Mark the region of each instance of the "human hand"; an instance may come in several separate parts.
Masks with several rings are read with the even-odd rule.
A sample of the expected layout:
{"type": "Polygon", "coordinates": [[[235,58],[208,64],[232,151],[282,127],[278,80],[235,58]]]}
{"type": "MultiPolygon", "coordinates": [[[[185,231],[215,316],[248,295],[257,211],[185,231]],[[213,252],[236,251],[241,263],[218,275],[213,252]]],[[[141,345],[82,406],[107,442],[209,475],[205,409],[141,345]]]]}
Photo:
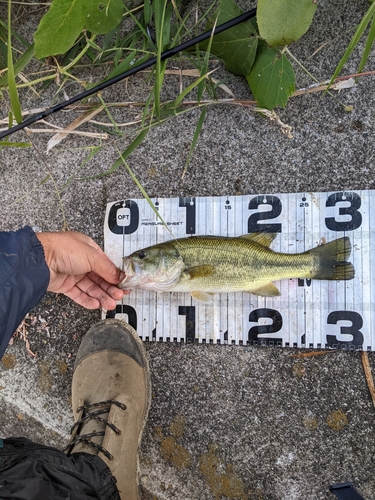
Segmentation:
{"type": "Polygon", "coordinates": [[[102,307],[108,310],[116,308],[116,301],[121,299],[126,291],[121,290],[115,286],[125,278],[125,273],[116,267],[95,242],[88,236],[78,232],[67,232],[35,233],[43,247],[46,261],[50,271],[50,279],[48,291],[63,293],[82,306],[88,309],[97,309],[102,307]]]}

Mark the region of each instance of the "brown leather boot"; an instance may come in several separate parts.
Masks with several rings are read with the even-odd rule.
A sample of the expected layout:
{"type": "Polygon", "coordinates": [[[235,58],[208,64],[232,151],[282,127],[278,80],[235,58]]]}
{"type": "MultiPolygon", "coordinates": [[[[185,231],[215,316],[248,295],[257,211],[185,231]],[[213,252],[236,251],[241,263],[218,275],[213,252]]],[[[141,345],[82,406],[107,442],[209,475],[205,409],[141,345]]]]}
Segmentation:
{"type": "Polygon", "coordinates": [[[150,405],[151,393],[150,372],[144,347],[135,330],[128,324],[120,320],[110,319],[94,325],[86,334],[79,349],[75,364],[72,385],[72,404],[75,423],[72,428],[71,440],[65,451],[68,454],[79,452],[96,454],[107,464],[117,481],[117,486],[122,500],[139,500],[138,471],[138,448],[150,405]]]}

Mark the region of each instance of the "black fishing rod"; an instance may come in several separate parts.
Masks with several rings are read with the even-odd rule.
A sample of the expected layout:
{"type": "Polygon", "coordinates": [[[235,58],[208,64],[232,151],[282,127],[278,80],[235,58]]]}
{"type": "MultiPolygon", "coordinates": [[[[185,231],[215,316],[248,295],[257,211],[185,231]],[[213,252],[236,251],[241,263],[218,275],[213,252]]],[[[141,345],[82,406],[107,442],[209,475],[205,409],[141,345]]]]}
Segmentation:
{"type": "MultiPolygon", "coordinates": [[[[40,113],[34,115],[25,120],[13,127],[0,133],[0,139],[7,137],[15,132],[24,128],[55,113],[114,84],[139,72],[154,65],[157,61],[157,57],[153,57],[147,61],[132,68],[123,73],[104,82],[88,90],[83,92],[68,100],[58,104],[40,113]]],[[[161,53],[161,60],[164,60],[205,40],[216,34],[220,33],[237,25],[251,18],[255,17],[256,13],[256,9],[252,9],[229,21],[220,25],[209,31],[203,33],[177,46],[167,50],[161,53]]]]}

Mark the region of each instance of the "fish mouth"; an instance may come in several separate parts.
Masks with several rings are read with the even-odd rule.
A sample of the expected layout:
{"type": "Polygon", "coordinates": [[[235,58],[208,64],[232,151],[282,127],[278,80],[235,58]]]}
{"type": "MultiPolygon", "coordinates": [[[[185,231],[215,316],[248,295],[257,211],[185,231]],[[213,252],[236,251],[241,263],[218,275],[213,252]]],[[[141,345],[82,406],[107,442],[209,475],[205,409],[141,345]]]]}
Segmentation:
{"type": "Polygon", "coordinates": [[[117,286],[122,289],[132,289],[136,288],[145,290],[160,291],[168,291],[176,285],[180,278],[182,272],[184,268],[184,264],[181,257],[174,264],[166,268],[163,262],[162,262],[160,267],[154,273],[146,274],[138,263],[133,261],[130,257],[123,257],[124,267],[124,271],[126,276],[122,282],[117,286]]]}
{"type": "Polygon", "coordinates": [[[117,286],[122,289],[128,289],[135,288],[137,285],[139,281],[139,275],[137,275],[135,268],[134,263],[131,258],[127,257],[124,257],[123,260],[124,263],[123,270],[125,273],[125,277],[117,286]]]}

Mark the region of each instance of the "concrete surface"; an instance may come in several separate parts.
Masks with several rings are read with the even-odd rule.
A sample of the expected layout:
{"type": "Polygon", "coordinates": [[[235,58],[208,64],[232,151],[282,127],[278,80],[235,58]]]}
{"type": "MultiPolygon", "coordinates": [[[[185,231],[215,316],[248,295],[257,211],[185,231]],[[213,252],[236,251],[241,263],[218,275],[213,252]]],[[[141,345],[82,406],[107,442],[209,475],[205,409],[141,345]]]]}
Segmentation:
{"type": "MultiPolygon", "coordinates": [[[[146,343],[152,369],[153,401],[141,449],[141,483],[159,500],[213,500],[228,499],[255,500],[333,499],[329,485],[351,480],[367,500],[375,498],[374,458],[375,454],[375,411],[370,398],[358,352],[339,352],[308,358],[294,358],[295,351],[289,349],[146,343]]],[[[198,144],[185,179],[180,178],[198,117],[196,110],[153,130],[130,159],[130,165],[150,196],[223,195],[375,188],[374,112],[374,75],[360,78],[356,87],[335,94],[336,98],[318,93],[292,98],[285,110],[277,110],[281,119],[293,128],[293,139],[288,139],[275,124],[242,107],[220,105],[209,108],[198,144]],[[349,114],[339,102],[355,107],[349,114]]],[[[61,447],[66,441],[72,421],[69,402],[74,357],[85,331],[100,318],[100,313],[85,311],[64,297],[48,294],[29,315],[28,339],[35,358],[27,354],[24,340],[17,337],[0,364],[0,435],[21,435],[61,447]]],[[[60,189],[88,155],[87,147],[99,144],[99,139],[68,138],[46,155],[47,135],[33,134],[34,149],[1,149],[0,154],[2,231],[28,224],[45,231],[62,229],[63,215],[52,181],[38,187],[38,183],[50,172],[60,189]]],[[[330,77],[368,3],[364,0],[322,0],[310,31],[290,49],[320,81],[330,77]]],[[[61,200],[70,229],[83,231],[102,244],[105,203],[141,195],[124,169],[120,168],[111,176],[89,181],[74,181],[62,193],[61,200]]],[[[79,171],[79,175],[93,175],[107,170],[129,139],[106,140],[102,152],[79,171]]],[[[143,74],[102,93],[106,102],[144,99],[148,85],[143,74]]],[[[24,109],[45,106],[64,98],[55,84],[39,96],[27,90],[22,95],[24,109]]],[[[228,84],[238,98],[251,99],[245,81],[237,78],[228,84]]],[[[28,37],[41,11],[21,17],[19,29],[28,37]]],[[[342,73],[355,73],[363,47],[362,41],[342,73]]],[[[167,77],[164,97],[173,98],[178,90],[178,77],[167,77]]],[[[115,119],[122,123],[137,115],[138,109],[114,110],[115,119]]],[[[52,116],[49,121],[61,125],[70,123],[78,114],[71,112],[52,116]]],[[[313,83],[297,68],[297,89],[313,83]]],[[[71,97],[80,87],[72,83],[65,89],[71,97]]],[[[365,70],[373,70],[375,59],[373,52],[365,70]]],[[[2,101],[2,117],[6,116],[7,95],[2,101]]],[[[370,363],[375,370],[375,355],[370,353],[370,363]]],[[[11,139],[26,140],[20,132],[11,139]]],[[[103,112],[98,119],[108,121],[103,112]]],[[[95,130],[88,124],[82,130],[95,130]]],[[[222,68],[217,74],[227,76],[222,68]]]]}

